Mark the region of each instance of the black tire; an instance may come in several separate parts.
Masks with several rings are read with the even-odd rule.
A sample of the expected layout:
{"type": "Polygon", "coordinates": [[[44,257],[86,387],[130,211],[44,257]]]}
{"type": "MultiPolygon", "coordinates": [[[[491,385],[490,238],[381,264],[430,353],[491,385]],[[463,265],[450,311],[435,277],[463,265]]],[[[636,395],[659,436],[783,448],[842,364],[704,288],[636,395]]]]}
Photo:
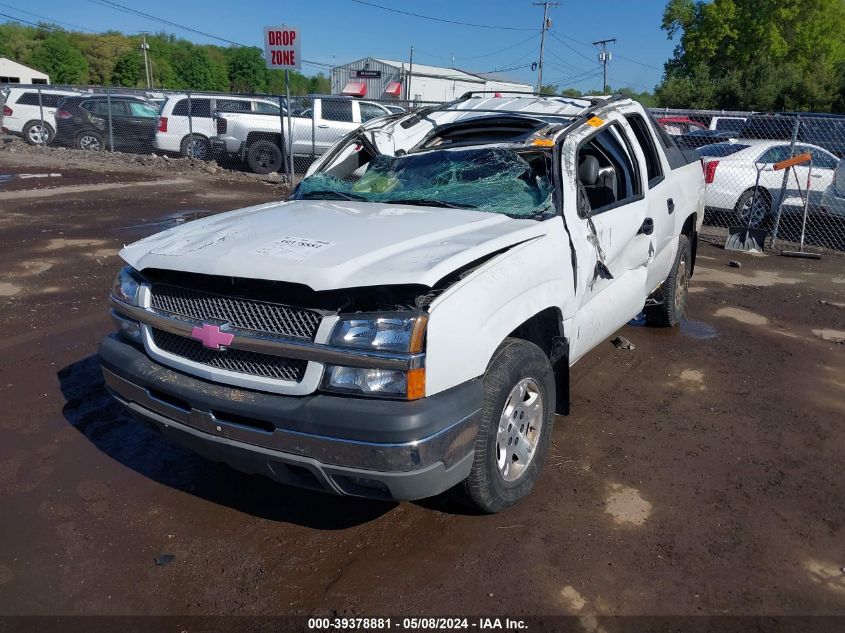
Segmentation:
{"type": "Polygon", "coordinates": [[[89,130],[78,134],[75,140],[75,147],[80,150],[87,151],[105,151],[105,142],[102,134],[98,132],[89,130]]]}
{"type": "Polygon", "coordinates": [[[208,140],[205,136],[197,135],[193,135],[193,152],[191,149],[191,138],[190,135],[184,138],[181,143],[180,152],[183,157],[192,157],[201,160],[208,160],[211,156],[210,145],[208,140]]]}
{"type": "Polygon", "coordinates": [[[251,171],[258,174],[267,174],[280,171],[282,164],[282,152],[278,145],[266,140],[262,140],[256,142],[249,146],[246,156],[247,162],[251,171]]]}
{"type": "Polygon", "coordinates": [[[49,145],[55,137],[55,132],[49,124],[44,123],[44,131],[47,137],[44,141],[37,140],[42,137],[40,120],[35,120],[33,121],[29,121],[24,127],[22,132],[25,141],[31,145],[49,145]]]}
{"type": "Polygon", "coordinates": [[[756,199],[754,199],[754,189],[747,190],[741,194],[734,209],[735,215],[740,226],[748,226],[748,210],[744,209],[747,205],[750,208],[753,199],[755,210],[752,217],[751,228],[763,226],[771,214],[772,208],[772,199],[767,190],[761,188],[758,190],[756,199]]]}
{"type": "Polygon", "coordinates": [[[673,327],[679,324],[685,312],[688,294],[689,273],[691,269],[692,261],[691,246],[687,235],[680,235],[676,256],[672,269],[660,288],[663,299],[662,305],[652,306],[646,310],[646,315],[649,325],[661,327],[673,327]]]}
{"type": "MultiPolygon", "coordinates": [[[[483,378],[484,398],[474,449],[474,459],[469,477],[455,488],[455,492],[462,502],[484,513],[496,513],[514,504],[530,493],[539,476],[547,452],[554,421],[556,391],[553,371],[548,358],[538,346],[524,340],[509,338],[503,342],[494,355],[483,378]],[[529,437],[531,428],[535,429],[534,449],[526,463],[518,472],[509,472],[515,479],[508,481],[499,466],[500,457],[504,456],[503,463],[510,462],[508,467],[515,470],[518,462],[511,459],[510,436],[507,445],[498,441],[500,424],[503,420],[508,421],[506,435],[511,433],[512,421],[524,420],[522,426],[525,439],[529,437]],[[521,411],[506,412],[513,391],[525,381],[533,381],[527,403],[539,393],[539,411],[534,419],[541,421],[539,430],[520,415],[521,411]]],[[[513,425],[513,433],[517,433],[518,425],[513,425]]]]}

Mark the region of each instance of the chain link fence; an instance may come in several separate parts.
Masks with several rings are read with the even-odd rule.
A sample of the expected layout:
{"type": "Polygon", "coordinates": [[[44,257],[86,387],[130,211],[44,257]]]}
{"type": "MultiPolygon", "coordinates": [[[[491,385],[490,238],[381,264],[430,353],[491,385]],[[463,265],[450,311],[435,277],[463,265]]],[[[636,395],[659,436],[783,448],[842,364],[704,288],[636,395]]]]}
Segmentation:
{"type": "Polygon", "coordinates": [[[216,160],[224,166],[264,174],[279,172],[292,176],[303,171],[339,139],[369,120],[409,111],[429,104],[399,100],[364,100],[335,95],[313,95],[292,97],[289,104],[285,96],[266,94],[230,94],[184,91],[147,91],[108,87],[8,85],[0,93],[3,112],[0,124],[4,133],[14,135],[33,145],[57,145],[85,151],[113,151],[178,155],[206,160],[216,160]]]}
{"type": "MultiPolygon", "coordinates": [[[[416,109],[429,103],[346,98],[338,95],[313,95],[290,98],[267,94],[230,94],[178,91],[152,91],[90,86],[9,85],[0,90],[3,131],[20,137],[30,144],[62,145],[85,151],[115,151],[179,155],[218,162],[223,167],[261,173],[301,174],[336,141],[368,120],[416,109]]],[[[798,113],[763,114],[754,112],[652,109],[652,114],[682,149],[699,152],[706,181],[706,211],[703,238],[723,244],[733,226],[766,230],[768,248],[795,250],[802,241],[805,248],[845,250],[845,161],[845,116],[798,113]],[[785,168],[778,168],[782,162],[798,155],[807,159],[785,168]]]]}
{"type": "Polygon", "coordinates": [[[706,208],[704,237],[716,243],[724,243],[732,227],[760,229],[766,231],[766,247],[779,250],[797,250],[802,243],[806,250],[830,249],[845,250],[845,162],[840,160],[845,154],[845,116],[799,113],[766,114],[762,113],[688,110],[654,110],[653,114],[682,149],[696,150],[701,158],[705,176],[706,208]]]}

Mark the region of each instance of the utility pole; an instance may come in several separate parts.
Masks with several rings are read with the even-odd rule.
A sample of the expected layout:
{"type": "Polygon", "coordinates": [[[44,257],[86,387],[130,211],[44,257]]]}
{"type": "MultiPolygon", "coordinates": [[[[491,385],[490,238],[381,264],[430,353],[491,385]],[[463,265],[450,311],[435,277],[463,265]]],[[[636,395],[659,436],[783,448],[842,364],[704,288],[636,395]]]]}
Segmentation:
{"type": "Polygon", "coordinates": [[[544,53],[544,47],[546,31],[550,28],[552,23],[548,16],[549,7],[558,7],[562,3],[556,2],[533,2],[532,4],[536,6],[544,6],[544,12],[541,33],[540,53],[538,66],[537,93],[541,92],[542,86],[543,63],[544,53]]]}
{"type": "Polygon", "coordinates": [[[412,98],[411,87],[412,76],[413,68],[413,55],[414,49],[413,44],[410,48],[409,69],[408,73],[406,77],[406,87],[405,85],[406,93],[406,100],[410,102],[412,98]]]}
{"type": "Polygon", "coordinates": [[[598,58],[603,67],[603,94],[607,94],[608,90],[607,73],[608,65],[611,59],[612,55],[607,49],[607,44],[616,42],[616,38],[612,38],[608,39],[593,42],[593,45],[601,47],[598,58]]]}
{"type": "Polygon", "coordinates": [[[146,32],[142,32],[142,41],[141,48],[143,52],[145,71],[147,87],[152,88],[150,74],[150,69],[148,65],[148,57],[147,53],[149,46],[146,41],[146,32]]]}

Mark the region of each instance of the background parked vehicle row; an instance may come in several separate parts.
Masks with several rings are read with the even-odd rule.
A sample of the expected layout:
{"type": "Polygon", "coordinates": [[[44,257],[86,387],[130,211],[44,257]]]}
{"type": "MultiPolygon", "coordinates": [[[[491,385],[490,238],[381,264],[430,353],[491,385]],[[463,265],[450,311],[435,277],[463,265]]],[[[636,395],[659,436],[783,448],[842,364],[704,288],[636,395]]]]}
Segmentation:
{"type": "MultiPolygon", "coordinates": [[[[287,117],[288,105],[284,96],[263,94],[234,94],[120,89],[95,86],[14,86],[0,89],[2,132],[20,137],[29,144],[56,144],[89,150],[152,153],[217,161],[225,167],[262,174],[292,170],[299,176],[335,142],[362,123],[375,117],[401,114],[432,104],[397,100],[360,100],[338,95],[314,95],[291,97],[289,130],[287,117]]],[[[839,160],[845,155],[845,116],[797,112],[765,113],[743,111],[655,109],[651,111],[663,131],[682,149],[699,151],[707,180],[707,218],[702,238],[723,243],[729,228],[748,220],[757,167],[763,165],[758,199],[754,201],[752,223],[768,230],[768,247],[797,242],[804,228],[807,247],[845,250],[845,169],[839,160]],[[782,172],[770,172],[772,163],[759,163],[766,151],[785,157],[810,148],[814,165],[791,169],[785,186],[782,172]],[[806,226],[803,220],[802,196],[810,191],[806,226]]]]}

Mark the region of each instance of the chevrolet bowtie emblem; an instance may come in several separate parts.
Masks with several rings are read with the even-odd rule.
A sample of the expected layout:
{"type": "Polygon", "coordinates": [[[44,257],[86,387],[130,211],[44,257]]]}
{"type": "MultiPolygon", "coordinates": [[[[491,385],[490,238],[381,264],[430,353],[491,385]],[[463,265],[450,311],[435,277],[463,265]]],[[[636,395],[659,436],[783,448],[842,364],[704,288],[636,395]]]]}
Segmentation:
{"type": "Polygon", "coordinates": [[[203,324],[202,327],[194,327],[191,333],[191,337],[202,342],[203,346],[211,349],[220,350],[231,344],[234,337],[233,334],[221,331],[220,326],[208,324],[203,324]]]}

